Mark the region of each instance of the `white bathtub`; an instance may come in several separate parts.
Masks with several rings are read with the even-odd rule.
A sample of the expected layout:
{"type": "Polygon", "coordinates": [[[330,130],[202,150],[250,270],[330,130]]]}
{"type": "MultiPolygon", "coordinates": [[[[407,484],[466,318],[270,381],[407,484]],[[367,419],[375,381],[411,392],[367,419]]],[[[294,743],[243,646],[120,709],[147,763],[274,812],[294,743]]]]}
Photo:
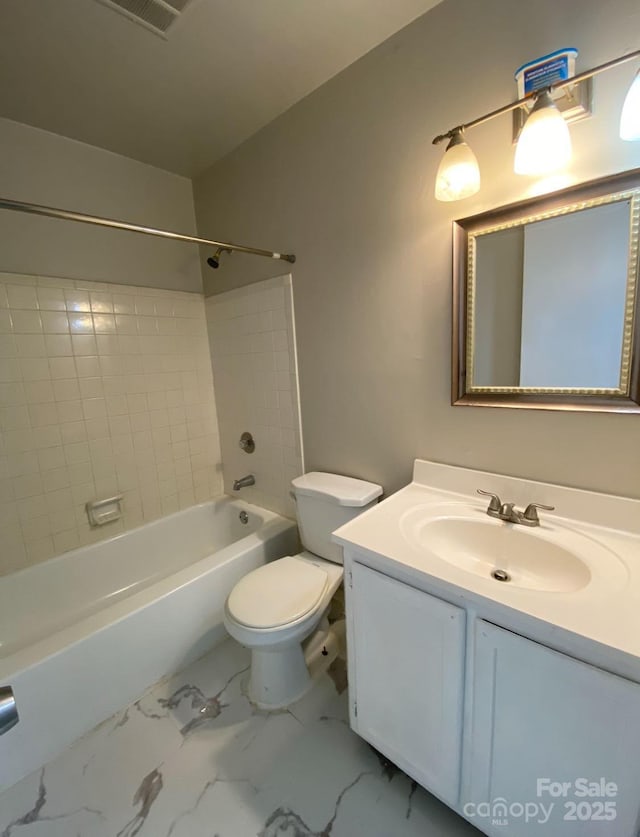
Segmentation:
{"type": "Polygon", "coordinates": [[[74,551],[0,579],[0,685],[13,687],[20,723],[0,737],[0,790],[11,785],[58,754],[75,739],[130,702],[152,684],[201,655],[226,636],[221,614],[226,597],[240,577],[267,561],[298,551],[297,531],[294,522],[257,507],[225,497],[182,511],[105,541],[74,551]],[[248,512],[248,524],[239,520],[240,511],[248,512]]]}

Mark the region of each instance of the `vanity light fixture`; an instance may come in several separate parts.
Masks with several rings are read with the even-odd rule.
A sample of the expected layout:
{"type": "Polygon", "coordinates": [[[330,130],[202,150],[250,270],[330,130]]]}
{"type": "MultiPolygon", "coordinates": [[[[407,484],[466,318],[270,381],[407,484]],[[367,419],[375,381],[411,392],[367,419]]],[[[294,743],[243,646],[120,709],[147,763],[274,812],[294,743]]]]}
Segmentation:
{"type": "Polygon", "coordinates": [[[450,139],[436,175],[435,198],[441,201],[455,201],[472,195],[478,192],[480,187],[480,172],[475,154],[465,141],[462,129],[455,129],[450,139]]]}
{"type": "MultiPolygon", "coordinates": [[[[564,119],[551,98],[552,91],[575,85],[609,69],[640,57],[639,49],[537,91],[471,121],[457,126],[433,139],[433,145],[449,140],[446,151],[440,164],[436,178],[435,198],[442,201],[458,200],[476,193],[480,185],[480,175],[475,156],[464,139],[465,132],[498,116],[529,106],[531,102],[535,103],[525,123],[516,148],[514,167],[517,174],[538,175],[558,170],[567,164],[571,157],[571,142],[568,128],[564,119]]],[[[625,99],[620,125],[621,139],[640,140],[640,70],[636,75],[625,99]]]]}
{"type": "Polygon", "coordinates": [[[530,175],[540,175],[552,173],[566,166],[571,159],[572,152],[570,135],[568,126],[562,115],[554,103],[547,89],[538,93],[534,106],[524,125],[516,146],[514,170],[517,174],[530,175]]]}

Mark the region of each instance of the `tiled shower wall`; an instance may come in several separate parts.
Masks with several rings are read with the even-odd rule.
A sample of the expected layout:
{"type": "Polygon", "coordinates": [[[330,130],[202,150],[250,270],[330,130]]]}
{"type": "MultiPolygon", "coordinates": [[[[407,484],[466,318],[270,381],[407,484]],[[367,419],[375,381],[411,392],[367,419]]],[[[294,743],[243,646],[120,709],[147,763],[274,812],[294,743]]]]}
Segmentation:
{"type": "Polygon", "coordinates": [[[232,480],[252,473],[256,479],[256,486],[240,490],[244,499],[290,517],[296,517],[290,494],[290,480],[304,472],[299,404],[292,283],[290,275],[267,280],[207,298],[206,309],[217,402],[226,492],[232,494],[232,480]],[[248,454],[239,448],[240,434],[245,431],[251,432],[257,445],[254,453],[248,454]]]}
{"type": "Polygon", "coordinates": [[[222,493],[220,453],[203,297],[197,294],[42,277],[0,274],[0,575],[33,564],[80,545],[99,540],[222,493]],[[91,530],[85,512],[85,502],[123,493],[123,519],[91,530]]]}

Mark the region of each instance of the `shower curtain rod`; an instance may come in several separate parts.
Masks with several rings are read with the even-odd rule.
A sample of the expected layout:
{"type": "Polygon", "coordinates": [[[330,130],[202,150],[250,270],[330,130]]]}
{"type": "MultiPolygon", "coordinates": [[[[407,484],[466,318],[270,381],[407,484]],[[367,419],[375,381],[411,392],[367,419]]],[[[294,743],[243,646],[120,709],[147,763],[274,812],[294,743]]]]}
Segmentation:
{"type": "Polygon", "coordinates": [[[4,209],[60,219],[73,221],[149,235],[179,241],[211,246],[224,250],[233,251],[262,256],[294,263],[297,258],[292,254],[283,254],[267,250],[197,237],[160,229],[118,221],[113,219],[60,209],[53,207],[3,198],[0,198],[0,209],[4,209]]]}

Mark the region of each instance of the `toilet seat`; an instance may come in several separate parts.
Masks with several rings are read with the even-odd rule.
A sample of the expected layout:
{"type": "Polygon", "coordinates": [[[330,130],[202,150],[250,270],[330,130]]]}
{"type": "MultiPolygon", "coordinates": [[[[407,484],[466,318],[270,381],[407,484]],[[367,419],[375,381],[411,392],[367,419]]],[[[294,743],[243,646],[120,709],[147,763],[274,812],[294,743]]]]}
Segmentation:
{"type": "Polygon", "coordinates": [[[264,630],[280,627],[296,621],[313,611],[323,598],[329,583],[329,576],[326,569],[295,556],[288,556],[267,564],[253,571],[240,580],[229,595],[226,606],[229,615],[238,623],[247,627],[264,630]]]}

